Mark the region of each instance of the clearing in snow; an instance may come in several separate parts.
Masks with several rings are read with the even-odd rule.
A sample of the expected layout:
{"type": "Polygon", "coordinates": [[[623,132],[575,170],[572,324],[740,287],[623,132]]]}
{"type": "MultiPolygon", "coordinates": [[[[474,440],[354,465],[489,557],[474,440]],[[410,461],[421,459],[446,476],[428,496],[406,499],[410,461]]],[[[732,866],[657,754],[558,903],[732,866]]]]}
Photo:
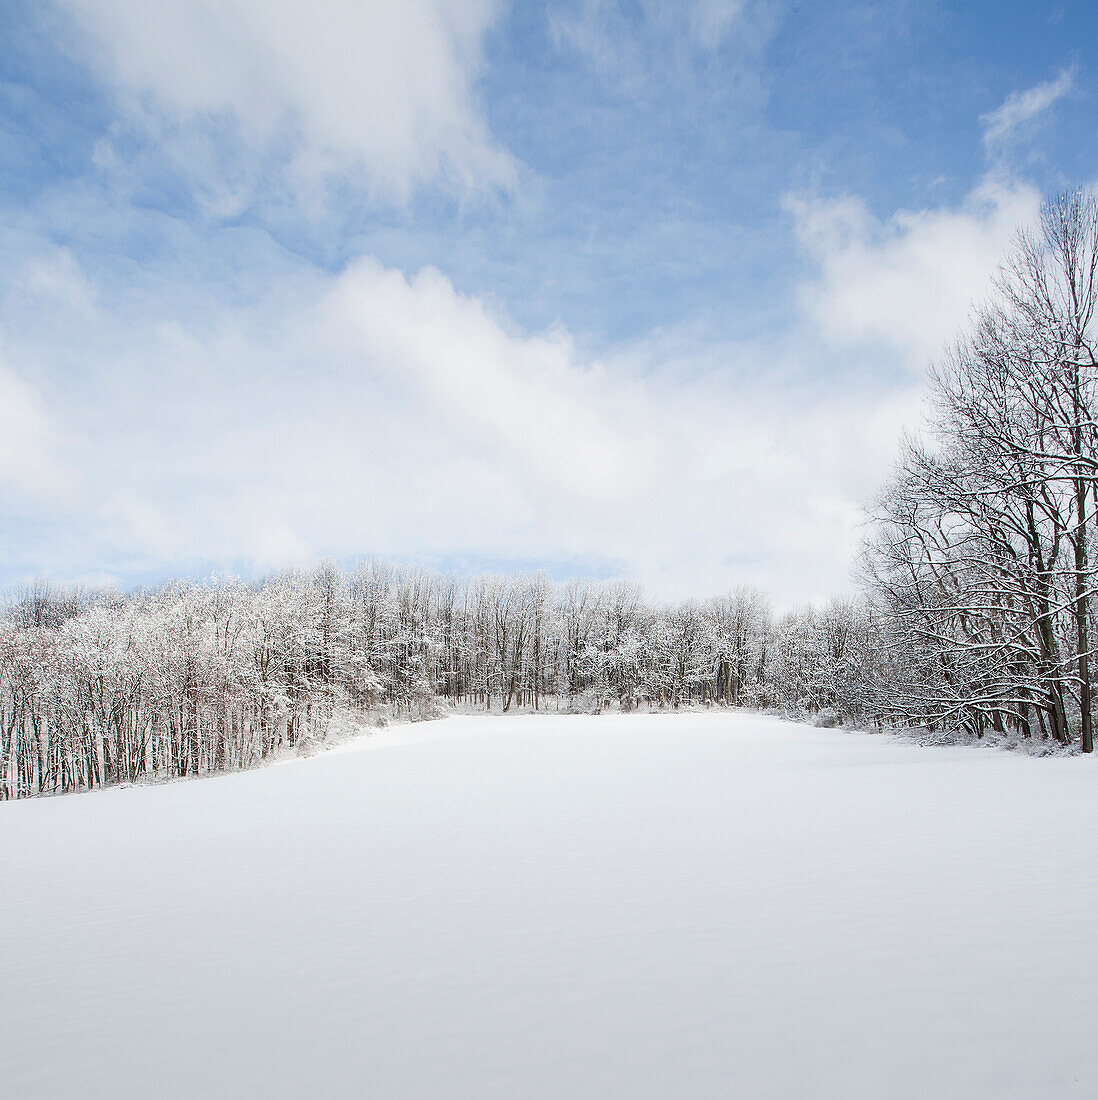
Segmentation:
{"type": "Polygon", "coordinates": [[[1098,1095],[1098,1047],[1092,1037],[1098,998],[1098,832],[1091,827],[1098,788],[1094,762],[912,744],[725,712],[650,716],[463,718],[382,732],[331,753],[246,774],[0,805],[0,938],[3,969],[0,1015],[3,1091],[10,1096],[676,1097],[1041,1097],[1098,1095]]]}

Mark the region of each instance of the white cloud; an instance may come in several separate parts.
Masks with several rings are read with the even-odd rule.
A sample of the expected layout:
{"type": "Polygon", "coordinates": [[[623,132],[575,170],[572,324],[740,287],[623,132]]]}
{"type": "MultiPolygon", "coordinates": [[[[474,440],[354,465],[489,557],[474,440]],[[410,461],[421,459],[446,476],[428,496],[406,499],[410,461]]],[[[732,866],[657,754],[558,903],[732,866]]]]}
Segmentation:
{"type": "Polygon", "coordinates": [[[986,148],[990,150],[1002,145],[1014,136],[1020,128],[1046,111],[1073,88],[1076,70],[1072,67],[1061,71],[1054,79],[1044,82],[1024,91],[1011,93],[1000,107],[982,116],[981,121],[984,128],[983,141],[986,148]]]}
{"type": "Polygon", "coordinates": [[[0,485],[9,491],[30,494],[49,494],[54,488],[55,472],[51,452],[51,426],[37,391],[0,359],[0,485]]]}
{"type": "Polygon", "coordinates": [[[48,301],[59,306],[85,314],[90,314],[94,308],[94,289],[70,251],[62,248],[34,257],[27,264],[22,283],[24,294],[30,298],[48,301]]]}
{"type": "Polygon", "coordinates": [[[578,365],[566,333],[530,337],[508,331],[477,299],[457,294],[449,281],[435,269],[427,268],[410,281],[370,259],[353,264],[338,280],[330,304],[353,328],[359,352],[411,382],[421,397],[466,432],[478,438],[495,441],[531,475],[566,492],[576,500],[604,503],[633,495],[649,469],[650,458],[601,411],[616,397],[599,368],[578,365]]]}
{"type": "MultiPolygon", "coordinates": [[[[509,157],[493,145],[476,102],[475,84],[481,65],[482,38],[499,11],[498,0],[329,0],[320,4],[299,0],[161,0],[152,6],[143,0],[60,0],[92,35],[94,56],[115,84],[132,115],[177,122],[232,121],[243,141],[292,150],[299,173],[312,179],[329,170],[364,169],[371,186],[384,197],[404,199],[417,184],[444,179],[463,188],[509,185],[514,170],[509,157]]],[[[96,153],[101,163],[110,162],[112,151],[103,147],[96,153]]]]}
{"type": "Polygon", "coordinates": [[[992,277],[1016,229],[1037,217],[1041,197],[1034,187],[992,174],[984,178],[960,206],[897,212],[884,221],[873,216],[864,202],[856,197],[825,199],[788,196],[786,202],[794,217],[798,238],[818,269],[801,285],[802,306],[832,345],[871,343],[899,349],[912,372],[921,373],[928,359],[938,354],[965,322],[974,303],[987,294],[992,277]]]}

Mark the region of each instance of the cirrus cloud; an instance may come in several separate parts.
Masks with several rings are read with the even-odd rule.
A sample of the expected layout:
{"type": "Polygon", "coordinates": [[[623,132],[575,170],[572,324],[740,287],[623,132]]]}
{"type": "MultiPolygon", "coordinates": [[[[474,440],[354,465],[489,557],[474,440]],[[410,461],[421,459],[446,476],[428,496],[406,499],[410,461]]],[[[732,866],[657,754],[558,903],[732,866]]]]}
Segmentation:
{"type": "Polygon", "coordinates": [[[1006,142],[1028,123],[1042,115],[1054,104],[1073,89],[1077,69],[1073,67],[1064,69],[1053,79],[1022,91],[1011,93],[1000,107],[983,115],[980,120],[984,127],[983,140],[986,149],[991,152],[1006,142]]]}

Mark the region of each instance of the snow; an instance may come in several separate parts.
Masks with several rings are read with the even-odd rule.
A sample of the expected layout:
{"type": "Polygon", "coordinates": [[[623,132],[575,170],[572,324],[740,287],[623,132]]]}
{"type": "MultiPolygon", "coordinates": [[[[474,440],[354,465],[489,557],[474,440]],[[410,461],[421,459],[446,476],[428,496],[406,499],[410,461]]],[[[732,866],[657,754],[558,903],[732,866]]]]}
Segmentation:
{"type": "Polygon", "coordinates": [[[466,717],[385,731],[318,757],[220,778],[0,805],[0,1088],[7,1096],[734,1097],[1045,1097],[1098,1095],[1098,1047],[1091,1036],[1098,999],[1098,831],[1092,827],[1097,777],[1092,759],[1030,757],[971,748],[935,748],[733,713],[583,717],[466,717]]]}

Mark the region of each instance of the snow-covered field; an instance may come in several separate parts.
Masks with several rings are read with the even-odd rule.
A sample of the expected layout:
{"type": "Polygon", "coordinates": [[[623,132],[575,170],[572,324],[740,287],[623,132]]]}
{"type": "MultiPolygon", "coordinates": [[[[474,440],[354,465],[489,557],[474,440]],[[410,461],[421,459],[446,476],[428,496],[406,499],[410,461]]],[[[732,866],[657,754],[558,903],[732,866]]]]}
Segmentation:
{"type": "Polygon", "coordinates": [[[0,1092],[7,1096],[584,1097],[1038,1097],[1098,1095],[1098,827],[1098,771],[1092,759],[1038,759],[975,749],[932,748],[727,713],[583,718],[461,718],[384,732],[323,756],[215,779],[0,805],[0,1092]]]}

